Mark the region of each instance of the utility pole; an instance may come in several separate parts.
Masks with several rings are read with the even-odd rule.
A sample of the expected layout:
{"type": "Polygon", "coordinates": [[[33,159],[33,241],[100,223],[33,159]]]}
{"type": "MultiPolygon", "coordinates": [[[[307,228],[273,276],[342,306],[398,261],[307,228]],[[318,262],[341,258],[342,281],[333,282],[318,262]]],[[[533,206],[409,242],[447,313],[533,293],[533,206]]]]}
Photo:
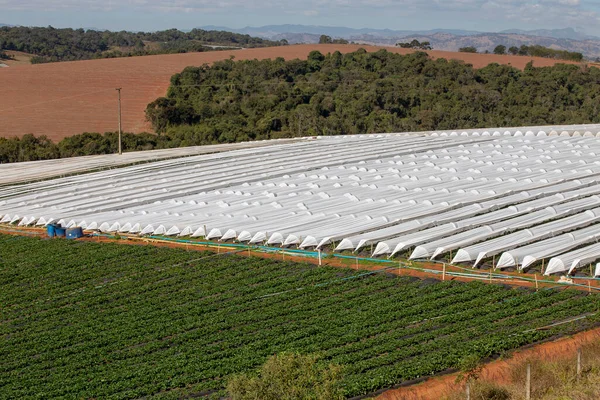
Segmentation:
{"type": "Polygon", "coordinates": [[[119,125],[118,132],[118,154],[122,156],[122,131],[121,110],[121,89],[123,88],[116,88],[116,89],[118,93],[118,127],[119,125]]]}

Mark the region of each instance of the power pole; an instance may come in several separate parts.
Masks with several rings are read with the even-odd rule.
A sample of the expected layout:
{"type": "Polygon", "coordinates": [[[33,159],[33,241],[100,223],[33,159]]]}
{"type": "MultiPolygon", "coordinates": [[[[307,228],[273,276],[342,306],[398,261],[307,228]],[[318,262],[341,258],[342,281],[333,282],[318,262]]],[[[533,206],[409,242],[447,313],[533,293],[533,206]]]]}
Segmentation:
{"type": "Polygon", "coordinates": [[[118,154],[122,156],[122,130],[121,109],[121,89],[123,88],[116,88],[116,89],[118,93],[118,127],[119,125],[118,132],[118,154]]]}

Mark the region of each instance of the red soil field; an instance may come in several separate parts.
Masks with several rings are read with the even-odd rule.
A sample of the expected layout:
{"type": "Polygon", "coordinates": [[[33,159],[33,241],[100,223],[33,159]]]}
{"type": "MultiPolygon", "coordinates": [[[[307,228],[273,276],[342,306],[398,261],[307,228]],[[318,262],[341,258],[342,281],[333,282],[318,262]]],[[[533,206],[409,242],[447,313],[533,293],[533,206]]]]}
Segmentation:
{"type": "MultiPolygon", "coordinates": [[[[94,60],[32,65],[14,65],[0,69],[0,85],[2,92],[0,99],[0,137],[21,136],[28,133],[47,136],[56,142],[65,137],[85,132],[117,131],[117,95],[115,88],[122,87],[123,131],[137,133],[153,130],[145,120],[145,109],[148,104],[166,93],[171,76],[189,66],[208,64],[234,56],[236,60],[283,57],[287,60],[296,58],[305,59],[311,50],[317,50],[326,53],[338,50],[343,53],[352,52],[362,47],[371,52],[384,48],[395,53],[405,54],[413,51],[406,49],[360,45],[294,45],[290,46],[181,54],[94,60]]],[[[522,70],[527,63],[533,60],[535,66],[549,66],[561,61],[539,58],[430,51],[430,56],[434,58],[461,59],[479,69],[491,63],[509,64],[522,70]]]]}

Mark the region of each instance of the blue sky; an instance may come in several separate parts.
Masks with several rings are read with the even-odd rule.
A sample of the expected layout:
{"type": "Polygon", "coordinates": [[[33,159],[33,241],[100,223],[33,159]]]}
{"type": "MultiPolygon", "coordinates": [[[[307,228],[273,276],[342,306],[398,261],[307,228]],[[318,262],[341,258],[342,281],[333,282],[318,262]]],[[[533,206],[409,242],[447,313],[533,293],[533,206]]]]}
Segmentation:
{"type": "Polygon", "coordinates": [[[207,25],[221,25],[235,28],[273,24],[299,24],[417,30],[439,28],[495,31],[512,28],[531,29],[572,27],[589,34],[600,35],[600,0],[331,0],[0,0],[0,23],[23,25],[66,27],[93,27],[115,30],[157,30],[171,28],[187,29],[207,25]]]}

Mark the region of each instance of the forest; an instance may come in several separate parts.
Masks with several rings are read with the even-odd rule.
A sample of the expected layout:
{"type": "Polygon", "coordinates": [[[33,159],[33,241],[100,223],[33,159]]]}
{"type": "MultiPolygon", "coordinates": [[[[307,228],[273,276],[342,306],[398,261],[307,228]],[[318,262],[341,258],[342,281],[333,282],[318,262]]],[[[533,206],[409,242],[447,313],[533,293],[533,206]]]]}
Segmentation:
{"type": "Polygon", "coordinates": [[[122,31],[118,32],[78,29],[58,29],[50,27],[0,27],[0,50],[9,50],[25,52],[33,55],[31,62],[38,63],[133,56],[207,51],[214,49],[204,45],[219,45],[241,47],[255,47],[278,46],[286,43],[266,40],[245,35],[222,31],[207,31],[199,29],[194,29],[188,32],[184,32],[174,29],[149,33],[145,32],[132,32],[122,31]]]}
{"type": "MultiPolygon", "coordinates": [[[[563,50],[559,50],[546,47],[539,45],[530,45],[532,46],[522,45],[519,47],[513,46],[508,48],[504,45],[498,45],[494,48],[493,53],[499,55],[506,55],[506,54],[531,57],[549,58],[553,59],[578,62],[582,62],[584,58],[583,54],[579,52],[574,52],[563,50]]],[[[471,46],[459,48],[459,52],[470,53],[478,53],[478,48],[471,46]]],[[[489,54],[488,49],[483,53],[489,54]]]]}
{"type": "MultiPolygon", "coordinates": [[[[5,163],[54,159],[88,155],[109,154],[118,152],[118,132],[107,132],[103,134],[87,132],[65,138],[56,144],[45,136],[36,136],[32,134],[27,134],[20,138],[15,137],[5,138],[0,137],[0,163],[5,163]]],[[[122,138],[123,151],[147,150],[176,147],[175,143],[165,136],[148,133],[137,134],[123,133],[122,138]]]]}
{"type": "Polygon", "coordinates": [[[186,145],[286,137],[477,128],[510,126],[596,123],[600,121],[598,109],[600,70],[577,65],[556,65],[552,67],[536,68],[530,63],[523,72],[510,66],[493,64],[478,70],[460,61],[432,60],[423,52],[401,55],[381,50],[374,53],[359,50],[345,55],[338,52],[325,55],[313,50],[306,60],[221,61],[212,66],[190,67],[172,77],[167,96],[156,100],[147,107],[147,116],[156,131],[186,145]]]}
{"type": "MultiPolygon", "coordinates": [[[[461,129],[491,127],[599,123],[600,70],[594,67],[559,64],[552,67],[536,67],[530,64],[522,71],[510,66],[493,64],[479,70],[460,61],[432,60],[423,52],[400,56],[383,50],[373,53],[359,50],[343,55],[338,52],[324,55],[314,50],[306,60],[254,60],[244,61],[224,60],[211,66],[189,67],[172,77],[168,93],[150,104],[146,112],[157,134],[125,135],[123,148],[127,151],[177,147],[286,137],[461,129]]],[[[116,133],[86,133],[67,138],[56,144],[45,138],[28,135],[22,138],[0,139],[0,159],[2,163],[115,152],[117,147],[116,133]]]]}
{"type": "MultiPolygon", "coordinates": [[[[525,45],[521,45],[520,47],[513,46],[508,49],[508,53],[514,55],[537,57],[560,59],[579,62],[583,61],[583,54],[579,52],[572,52],[564,50],[559,50],[546,47],[539,45],[533,45],[529,46],[525,45]]],[[[504,46],[497,46],[494,52],[497,54],[504,54],[507,52],[498,53],[499,47],[506,47],[504,46]]]]}

